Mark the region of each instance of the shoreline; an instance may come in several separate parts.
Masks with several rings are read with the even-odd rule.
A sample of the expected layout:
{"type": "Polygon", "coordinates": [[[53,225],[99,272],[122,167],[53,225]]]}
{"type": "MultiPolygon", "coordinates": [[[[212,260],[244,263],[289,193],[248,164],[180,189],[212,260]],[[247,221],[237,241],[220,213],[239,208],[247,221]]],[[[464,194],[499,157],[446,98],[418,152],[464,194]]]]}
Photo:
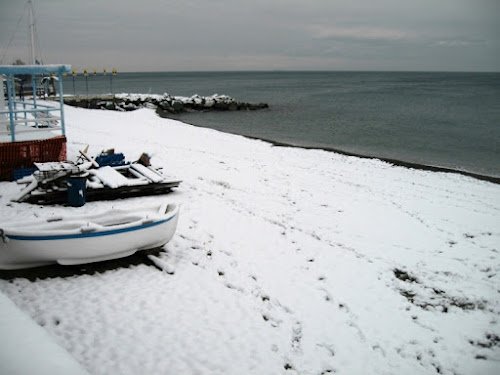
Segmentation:
{"type": "MultiPolygon", "coordinates": [[[[458,170],[450,168],[421,164],[413,162],[409,162],[397,159],[381,157],[377,157],[372,155],[366,155],[358,153],[350,152],[330,147],[306,146],[302,146],[269,140],[261,139],[261,140],[268,142],[278,147],[291,147],[314,150],[321,150],[329,152],[332,152],[348,156],[352,156],[367,159],[374,159],[386,162],[398,166],[420,170],[436,172],[460,174],[468,177],[472,177],[479,180],[491,182],[496,184],[500,184],[500,177],[484,175],[472,172],[458,170]]],[[[247,137],[253,139],[260,139],[256,137],[247,137]]]]}
{"type": "MultiPolygon", "coordinates": [[[[266,142],[278,147],[284,147],[297,148],[309,150],[319,150],[336,153],[341,155],[357,157],[365,159],[374,159],[386,162],[397,166],[426,171],[457,174],[496,184],[500,184],[500,177],[490,176],[477,173],[453,169],[451,168],[435,166],[410,162],[392,158],[379,157],[371,155],[367,155],[343,150],[337,148],[331,147],[297,145],[288,143],[259,137],[246,135],[236,133],[226,133],[228,134],[238,135],[250,139],[258,140],[266,142]]],[[[190,123],[181,119],[175,118],[171,118],[186,124],[202,128],[213,129],[209,127],[190,123]]],[[[223,130],[216,130],[225,133],[223,130]]]]}
{"type": "MultiPolygon", "coordinates": [[[[144,94],[114,94],[112,95],[94,95],[90,96],[65,97],[65,104],[85,108],[115,110],[116,101],[122,101],[125,107],[121,110],[135,110],[144,107],[146,103],[153,103],[156,107],[155,113],[161,118],[174,119],[193,126],[212,129],[211,127],[193,124],[175,117],[189,111],[232,110],[253,110],[269,108],[266,103],[255,104],[237,101],[224,95],[209,97],[202,97],[195,95],[189,98],[185,97],[167,96],[144,94]],[[206,101],[211,99],[216,105],[207,106],[206,101]],[[174,109],[172,102],[180,103],[180,106],[174,109]],[[111,102],[113,108],[109,107],[111,102]]],[[[401,160],[393,158],[382,157],[347,151],[335,147],[298,145],[255,136],[229,132],[229,133],[266,142],[278,147],[291,147],[312,150],[320,150],[367,159],[377,159],[398,166],[427,171],[457,174],[500,185],[500,176],[493,176],[450,168],[423,164],[401,160]]]]}

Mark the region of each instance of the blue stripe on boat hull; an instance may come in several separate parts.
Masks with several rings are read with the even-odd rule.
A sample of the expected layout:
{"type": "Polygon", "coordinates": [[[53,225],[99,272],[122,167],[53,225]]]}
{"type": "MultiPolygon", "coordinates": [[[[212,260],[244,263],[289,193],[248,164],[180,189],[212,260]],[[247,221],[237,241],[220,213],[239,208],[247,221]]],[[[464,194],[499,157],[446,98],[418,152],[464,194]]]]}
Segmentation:
{"type": "Polygon", "coordinates": [[[35,236],[13,235],[7,235],[8,238],[13,240],[30,241],[62,240],[73,239],[78,239],[94,237],[106,236],[129,232],[148,228],[156,226],[167,222],[173,219],[177,215],[175,215],[167,219],[152,223],[143,225],[126,228],[105,231],[97,232],[93,232],[72,234],[64,235],[42,236],[35,236]]]}

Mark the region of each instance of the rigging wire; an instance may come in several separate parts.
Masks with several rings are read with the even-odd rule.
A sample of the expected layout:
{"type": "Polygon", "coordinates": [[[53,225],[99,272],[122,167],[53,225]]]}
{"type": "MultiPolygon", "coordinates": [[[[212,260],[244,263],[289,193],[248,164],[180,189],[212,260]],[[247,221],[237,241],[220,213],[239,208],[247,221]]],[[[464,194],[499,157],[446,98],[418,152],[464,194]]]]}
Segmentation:
{"type": "Polygon", "coordinates": [[[5,49],[5,50],[0,59],[0,64],[3,64],[3,62],[10,46],[15,35],[23,17],[25,16],[28,5],[28,3],[26,3],[24,8],[23,13],[20,18],[19,18],[15,29],[12,35],[11,36],[9,41],[5,49]]]}

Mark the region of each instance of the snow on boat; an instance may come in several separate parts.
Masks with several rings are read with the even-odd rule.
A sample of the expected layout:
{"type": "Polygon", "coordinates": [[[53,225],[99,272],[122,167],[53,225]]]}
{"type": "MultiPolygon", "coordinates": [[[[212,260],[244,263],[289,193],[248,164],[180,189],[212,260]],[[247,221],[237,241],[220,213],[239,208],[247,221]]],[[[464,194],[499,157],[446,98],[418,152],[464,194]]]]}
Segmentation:
{"type": "Polygon", "coordinates": [[[30,222],[9,223],[4,225],[0,225],[0,269],[17,269],[34,267],[48,264],[57,263],[64,265],[82,264],[107,260],[129,256],[140,250],[145,250],[161,247],[171,240],[176,230],[179,212],[179,205],[163,203],[149,208],[142,208],[138,210],[120,210],[116,209],[98,214],[51,217],[47,219],[30,222]]]}

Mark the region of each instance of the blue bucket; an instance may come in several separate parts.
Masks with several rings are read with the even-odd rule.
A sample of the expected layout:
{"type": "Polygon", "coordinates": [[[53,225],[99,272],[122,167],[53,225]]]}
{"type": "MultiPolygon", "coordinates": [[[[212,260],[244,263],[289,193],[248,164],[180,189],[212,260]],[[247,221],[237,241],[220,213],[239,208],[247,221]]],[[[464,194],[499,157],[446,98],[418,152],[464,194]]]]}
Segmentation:
{"type": "Polygon", "coordinates": [[[86,204],[86,187],[87,175],[74,175],[67,178],[67,193],[68,191],[67,199],[70,206],[76,207],[80,207],[86,204]]]}

